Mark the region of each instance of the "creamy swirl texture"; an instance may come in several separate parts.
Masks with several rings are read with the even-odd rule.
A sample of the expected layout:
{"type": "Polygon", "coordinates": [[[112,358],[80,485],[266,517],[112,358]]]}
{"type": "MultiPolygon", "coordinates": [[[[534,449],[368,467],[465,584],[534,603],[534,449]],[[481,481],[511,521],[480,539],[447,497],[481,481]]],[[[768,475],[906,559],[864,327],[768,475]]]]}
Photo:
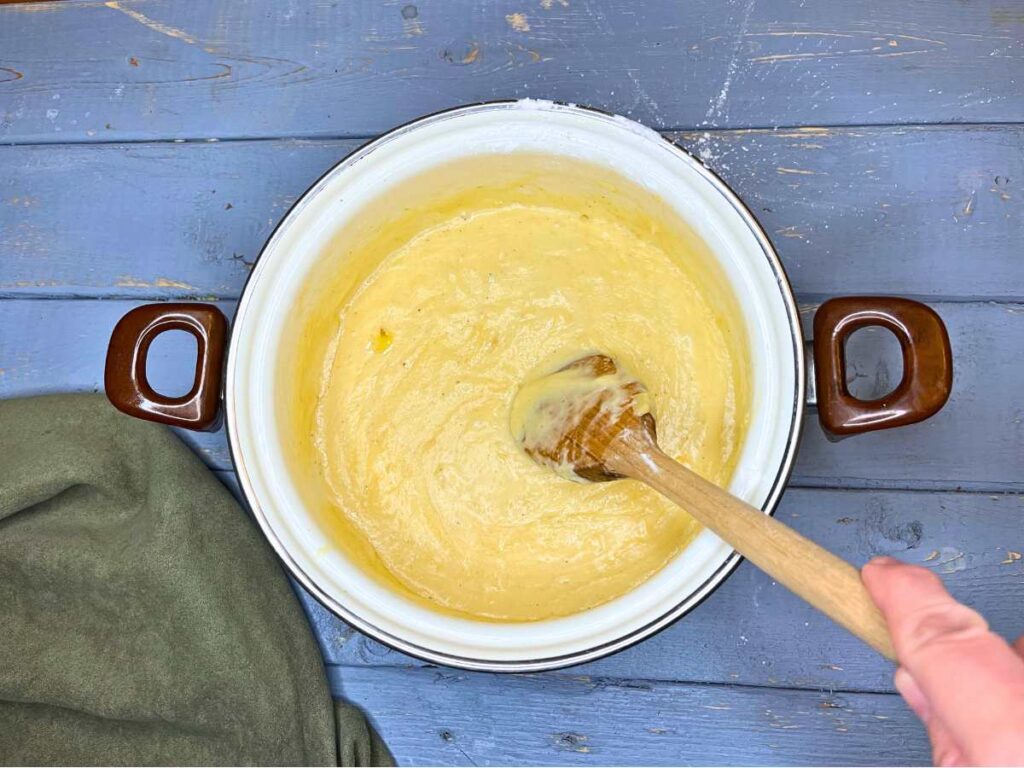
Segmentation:
{"type": "Polygon", "coordinates": [[[703,243],[646,192],[604,169],[537,156],[480,159],[455,174],[426,176],[380,204],[376,220],[368,213],[360,234],[345,230],[332,246],[296,320],[295,340],[282,359],[281,390],[294,473],[305,476],[303,492],[341,548],[393,589],[436,609],[490,620],[527,621],[574,614],[621,596],[649,578],[683,550],[700,529],[690,516],[632,479],[591,485],[568,482],[530,460],[515,442],[509,426],[511,402],[523,382],[590,351],[605,351],[646,384],[662,448],[717,484],[727,484],[742,448],[750,405],[748,356],[743,322],[731,291],[703,243]]]}

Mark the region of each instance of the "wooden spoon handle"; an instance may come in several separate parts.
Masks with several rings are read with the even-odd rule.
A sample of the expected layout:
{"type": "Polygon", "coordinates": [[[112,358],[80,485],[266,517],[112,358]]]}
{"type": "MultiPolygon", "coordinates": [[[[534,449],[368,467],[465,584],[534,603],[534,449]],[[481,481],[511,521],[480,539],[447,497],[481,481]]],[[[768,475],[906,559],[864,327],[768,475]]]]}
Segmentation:
{"type": "Polygon", "coordinates": [[[615,457],[605,454],[624,474],[646,483],[675,502],[761,569],[891,660],[897,659],[884,619],[866,592],[857,569],[776,519],[747,504],[673,460],[657,449],[641,453],[623,444],[608,447],[615,457]]]}

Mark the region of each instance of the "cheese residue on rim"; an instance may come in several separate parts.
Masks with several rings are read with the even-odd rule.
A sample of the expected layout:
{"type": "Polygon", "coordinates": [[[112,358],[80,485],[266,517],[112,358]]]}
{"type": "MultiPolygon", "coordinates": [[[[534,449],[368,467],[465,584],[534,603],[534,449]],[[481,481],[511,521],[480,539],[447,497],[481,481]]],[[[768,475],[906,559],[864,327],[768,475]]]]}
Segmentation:
{"type": "Polygon", "coordinates": [[[474,166],[492,185],[476,184],[446,197],[429,185],[436,200],[412,206],[336,263],[337,274],[321,281],[313,324],[306,323],[298,348],[311,350],[296,375],[294,412],[313,415],[295,431],[297,444],[310,433],[319,470],[324,525],[343,549],[392,588],[437,610],[493,621],[532,621],[569,615],[606,603],[636,588],[678,555],[701,529],[695,520],[635,480],[588,484],[569,483],[527,458],[510,431],[510,407],[522,384],[587,350],[602,349],[647,384],[658,409],[659,443],[664,450],[714,482],[727,486],[744,441],[748,416],[750,368],[742,318],[730,289],[698,238],[649,214],[642,191],[614,175],[580,163],[562,164],[557,174],[545,175],[550,159],[519,156],[474,166]],[[330,280],[353,288],[331,294],[330,280]]]}

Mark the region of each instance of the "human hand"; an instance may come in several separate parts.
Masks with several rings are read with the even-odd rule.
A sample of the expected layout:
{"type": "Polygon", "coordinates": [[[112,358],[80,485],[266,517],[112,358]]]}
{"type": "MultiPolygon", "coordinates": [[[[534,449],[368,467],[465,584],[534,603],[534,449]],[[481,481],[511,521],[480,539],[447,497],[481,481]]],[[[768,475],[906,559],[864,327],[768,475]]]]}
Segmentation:
{"type": "Polygon", "coordinates": [[[892,558],[879,556],[862,568],[862,581],[887,622],[899,662],[894,678],[896,688],[928,729],[936,766],[984,765],[1024,765],[1024,635],[1012,647],[989,630],[983,616],[954,600],[934,573],[922,567],[903,564],[892,558]]]}

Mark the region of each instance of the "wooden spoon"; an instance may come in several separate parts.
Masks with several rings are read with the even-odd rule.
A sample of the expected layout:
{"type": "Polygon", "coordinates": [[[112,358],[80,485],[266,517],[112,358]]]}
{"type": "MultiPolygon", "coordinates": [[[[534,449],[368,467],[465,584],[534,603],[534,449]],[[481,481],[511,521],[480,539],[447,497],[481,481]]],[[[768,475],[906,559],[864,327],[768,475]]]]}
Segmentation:
{"type": "Polygon", "coordinates": [[[610,357],[598,354],[579,359],[552,374],[523,385],[514,399],[510,421],[513,434],[530,457],[565,477],[581,482],[598,482],[630,477],[645,483],[678,504],[754,564],[888,658],[896,658],[886,624],[864,588],[857,569],[760,510],[740,500],[667,456],[657,445],[655,427],[644,384],[624,374],[610,357]]]}

